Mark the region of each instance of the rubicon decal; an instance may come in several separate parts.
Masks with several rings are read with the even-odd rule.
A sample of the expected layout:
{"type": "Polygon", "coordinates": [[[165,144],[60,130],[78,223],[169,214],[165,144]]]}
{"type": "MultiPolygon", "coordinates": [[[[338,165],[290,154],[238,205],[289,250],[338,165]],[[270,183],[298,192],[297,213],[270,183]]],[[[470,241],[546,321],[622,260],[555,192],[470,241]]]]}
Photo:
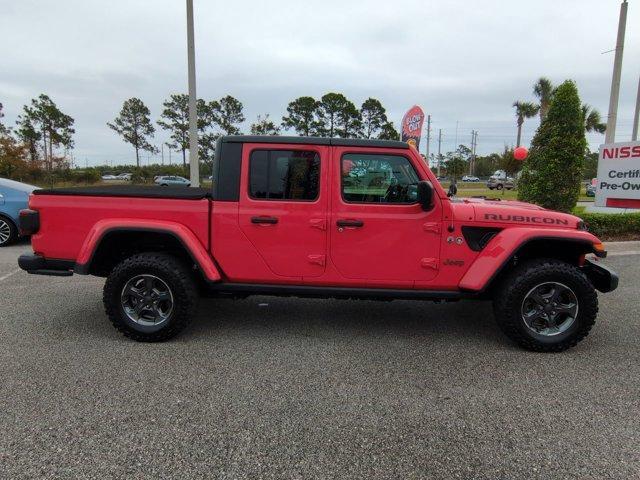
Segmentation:
{"type": "Polygon", "coordinates": [[[542,224],[557,225],[569,225],[569,221],[565,219],[554,218],[534,216],[512,215],[494,214],[488,213],[484,215],[484,219],[487,220],[510,222],[512,222],[542,224]]]}

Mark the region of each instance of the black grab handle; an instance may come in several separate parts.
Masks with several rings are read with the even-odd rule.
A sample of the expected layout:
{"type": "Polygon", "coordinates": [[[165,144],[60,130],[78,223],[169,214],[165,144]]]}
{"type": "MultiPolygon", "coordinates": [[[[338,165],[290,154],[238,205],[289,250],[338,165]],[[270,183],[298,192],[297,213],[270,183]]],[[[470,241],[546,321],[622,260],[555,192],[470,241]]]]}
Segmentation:
{"type": "Polygon", "coordinates": [[[276,217],[252,217],[251,219],[251,223],[256,224],[277,224],[278,222],[278,218],[276,217]]]}
{"type": "Polygon", "coordinates": [[[338,227],[363,227],[364,223],[362,220],[351,220],[341,219],[336,222],[338,227]]]}

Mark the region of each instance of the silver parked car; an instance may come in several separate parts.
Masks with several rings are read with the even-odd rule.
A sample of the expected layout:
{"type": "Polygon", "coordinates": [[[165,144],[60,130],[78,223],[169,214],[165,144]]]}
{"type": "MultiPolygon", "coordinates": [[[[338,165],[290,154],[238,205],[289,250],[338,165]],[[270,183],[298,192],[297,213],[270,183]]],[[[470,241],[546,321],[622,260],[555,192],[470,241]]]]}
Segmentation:
{"type": "Polygon", "coordinates": [[[495,189],[500,190],[505,189],[510,190],[515,188],[515,182],[512,177],[504,176],[491,176],[487,181],[486,186],[491,190],[495,189]]]}
{"type": "Polygon", "coordinates": [[[160,176],[155,179],[155,184],[162,186],[190,186],[190,181],[184,177],[178,176],[160,176]]]}

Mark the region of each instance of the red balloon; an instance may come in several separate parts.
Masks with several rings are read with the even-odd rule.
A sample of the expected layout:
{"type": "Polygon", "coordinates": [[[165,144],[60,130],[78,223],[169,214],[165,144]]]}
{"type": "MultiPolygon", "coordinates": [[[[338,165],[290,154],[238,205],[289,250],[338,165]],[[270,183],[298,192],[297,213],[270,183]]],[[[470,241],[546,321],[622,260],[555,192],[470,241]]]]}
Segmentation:
{"type": "Polygon", "coordinates": [[[516,147],[513,153],[514,158],[519,161],[522,161],[526,159],[528,155],[528,151],[527,148],[523,147],[516,147]]]}

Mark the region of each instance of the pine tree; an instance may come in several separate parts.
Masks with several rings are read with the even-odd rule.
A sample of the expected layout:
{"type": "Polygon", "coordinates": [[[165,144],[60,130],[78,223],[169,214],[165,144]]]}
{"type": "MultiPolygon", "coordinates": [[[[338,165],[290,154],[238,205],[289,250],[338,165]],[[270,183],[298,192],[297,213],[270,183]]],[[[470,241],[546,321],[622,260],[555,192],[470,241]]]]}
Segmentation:
{"type": "Polygon", "coordinates": [[[582,166],[587,146],[582,108],[575,82],[567,80],[557,88],[548,112],[533,139],[529,156],[523,167],[523,172],[518,185],[518,199],[538,204],[546,208],[568,212],[575,206],[579,195],[582,166]]]}
{"type": "Polygon", "coordinates": [[[113,123],[107,123],[108,126],[123,137],[124,141],[130,144],[134,147],[136,156],[136,163],[138,167],[140,166],[139,155],[140,150],[147,151],[152,153],[157,150],[153,145],[149,143],[148,138],[153,137],[155,130],[150,119],[150,112],[147,106],[138,98],[131,98],[124,101],[122,108],[118,116],[114,119],[113,123]]]}
{"type": "Polygon", "coordinates": [[[315,117],[319,104],[314,98],[308,96],[304,96],[296,99],[289,103],[287,107],[287,115],[282,117],[282,127],[286,129],[294,129],[298,135],[304,136],[317,135],[317,125],[315,117]]]}
{"type": "Polygon", "coordinates": [[[37,139],[43,141],[43,156],[49,169],[53,169],[53,154],[54,148],[63,147],[67,149],[73,148],[74,119],[60,110],[52,99],[45,94],[41,94],[37,99],[32,99],[30,107],[25,105],[23,109],[24,114],[17,119],[19,137],[27,136],[28,144],[37,139]]]}
{"type": "Polygon", "coordinates": [[[265,114],[263,117],[259,114],[256,122],[251,125],[250,129],[251,135],[279,135],[281,129],[269,118],[269,114],[265,114]]]}
{"type": "Polygon", "coordinates": [[[386,111],[379,100],[372,98],[368,98],[362,105],[360,111],[362,119],[363,134],[364,138],[375,138],[376,135],[380,133],[383,128],[388,122],[386,111]]]}
{"type": "Polygon", "coordinates": [[[237,135],[242,134],[238,125],[246,120],[243,113],[243,104],[235,98],[229,95],[228,95],[215,102],[210,103],[216,112],[216,121],[219,126],[225,135],[237,135]]]}
{"type": "Polygon", "coordinates": [[[188,134],[189,128],[189,121],[188,104],[189,98],[187,94],[172,94],[163,104],[164,109],[161,114],[161,120],[157,121],[158,125],[170,132],[171,142],[167,144],[173,149],[181,151],[183,159],[183,167],[186,167],[186,151],[189,147],[189,138],[188,134]]]}

